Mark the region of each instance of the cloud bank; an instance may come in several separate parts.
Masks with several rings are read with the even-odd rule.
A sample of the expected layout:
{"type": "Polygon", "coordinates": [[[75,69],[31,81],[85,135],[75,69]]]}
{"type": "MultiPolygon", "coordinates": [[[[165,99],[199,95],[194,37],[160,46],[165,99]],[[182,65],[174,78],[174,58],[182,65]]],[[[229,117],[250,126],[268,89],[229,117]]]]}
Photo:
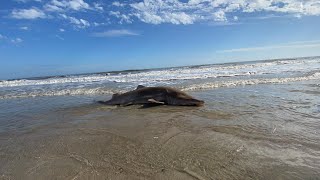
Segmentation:
{"type": "Polygon", "coordinates": [[[121,4],[117,1],[113,3],[116,6],[125,7],[129,8],[129,13],[126,9],[122,14],[129,16],[132,18],[136,18],[146,23],[155,24],[167,23],[176,24],[190,24],[207,21],[223,22],[230,21],[234,21],[240,18],[236,15],[247,14],[253,14],[258,12],[265,13],[277,13],[283,15],[291,15],[296,17],[320,15],[320,2],[316,0],[300,1],[302,0],[191,0],[184,2],[177,0],[143,0],[143,1],[125,4],[121,4]]]}
{"type": "MultiPolygon", "coordinates": [[[[207,22],[231,22],[240,21],[244,18],[257,16],[259,13],[267,17],[273,17],[273,18],[285,16],[286,17],[290,16],[299,18],[305,16],[320,16],[320,0],[229,0],[150,0],[116,1],[103,1],[75,0],[51,0],[47,1],[33,0],[16,0],[25,4],[36,1],[39,7],[32,7],[24,9],[13,9],[11,12],[11,17],[17,19],[27,19],[32,20],[53,17],[62,17],[72,25],[79,28],[87,28],[96,23],[88,21],[89,17],[95,16],[99,17],[103,16],[106,23],[110,19],[114,19],[114,22],[121,24],[128,24],[138,22],[142,22],[156,25],[165,23],[179,25],[184,25],[207,22]],[[78,13],[79,17],[73,16],[78,13]],[[63,13],[67,18],[62,16],[63,13]]],[[[259,18],[262,20],[267,18],[259,18]]]]}

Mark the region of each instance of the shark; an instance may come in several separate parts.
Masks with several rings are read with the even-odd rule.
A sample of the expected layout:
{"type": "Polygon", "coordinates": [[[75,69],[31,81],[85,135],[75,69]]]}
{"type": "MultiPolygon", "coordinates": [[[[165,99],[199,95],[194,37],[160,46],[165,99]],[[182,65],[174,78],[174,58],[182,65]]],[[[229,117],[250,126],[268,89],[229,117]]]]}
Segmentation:
{"type": "Polygon", "coordinates": [[[184,106],[203,106],[205,101],[196,99],[182,91],[171,87],[147,87],[142,85],[138,85],[136,89],[125,93],[119,94],[120,93],[113,94],[111,99],[107,101],[98,101],[98,103],[109,105],[127,106],[132,105],[137,105],[154,106],[161,105],[184,106]]]}

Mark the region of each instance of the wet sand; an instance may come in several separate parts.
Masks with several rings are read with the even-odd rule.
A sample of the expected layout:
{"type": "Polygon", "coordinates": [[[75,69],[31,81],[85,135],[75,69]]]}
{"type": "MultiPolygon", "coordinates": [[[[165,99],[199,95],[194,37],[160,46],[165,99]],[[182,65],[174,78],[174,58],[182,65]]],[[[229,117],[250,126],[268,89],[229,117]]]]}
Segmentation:
{"type": "Polygon", "coordinates": [[[319,107],[319,86],[317,82],[305,83],[251,86],[219,89],[191,93],[195,96],[206,101],[206,105],[202,107],[178,107],[162,106],[139,110],[139,106],[121,107],[110,107],[97,104],[90,101],[93,97],[87,97],[84,104],[76,105],[65,105],[61,97],[56,97],[28,100],[15,100],[16,102],[2,102],[2,108],[6,107],[6,113],[1,113],[0,150],[0,179],[196,179],[200,180],[207,179],[319,179],[320,166],[319,107]],[[21,104],[19,112],[10,112],[10,108],[17,106],[21,104]],[[39,108],[47,106],[51,102],[51,108],[39,108]]]}

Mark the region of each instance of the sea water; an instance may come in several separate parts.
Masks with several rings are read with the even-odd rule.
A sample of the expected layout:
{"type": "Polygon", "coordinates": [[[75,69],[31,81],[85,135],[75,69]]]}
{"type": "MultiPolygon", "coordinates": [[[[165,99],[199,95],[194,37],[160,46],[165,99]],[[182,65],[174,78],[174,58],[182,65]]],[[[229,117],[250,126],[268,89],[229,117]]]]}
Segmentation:
{"type": "Polygon", "coordinates": [[[320,57],[290,59],[210,65],[131,71],[98,73],[94,74],[10,80],[0,81],[0,179],[318,179],[320,175],[320,57]],[[99,105],[96,100],[108,100],[113,93],[124,92],[135,89],[137,85],[154,86],[172,86],[183,90],[195,97],[205,101],[204,107],[180,107],[164,106],[142,109],[138,106],[120,107],[99,105]]]}

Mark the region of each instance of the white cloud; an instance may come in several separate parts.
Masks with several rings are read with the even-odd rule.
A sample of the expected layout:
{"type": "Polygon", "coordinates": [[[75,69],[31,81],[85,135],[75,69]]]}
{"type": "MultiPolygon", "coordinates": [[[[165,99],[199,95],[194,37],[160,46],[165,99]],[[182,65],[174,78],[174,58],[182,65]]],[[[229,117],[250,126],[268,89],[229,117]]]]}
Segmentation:
{"type": "Polygon", "coordinates": [[[276,18],[283,17],[283,16],[271,14],[267,14],[269,15],[262,16],[252,17],[252,19],[258,19],[262,20],[267,19],[276,18]]]}
{"type": "Polygon", "coordinates": [[[58,30],[61,32],[65,32],[65,29],[61,28],[58,30]]]}
{"type": "Polygon", "coordinates": [[[3,40],[5,42],[14,44],[18,44],[23,42],[24,41],[20,38],[12,38],[5,36],[1,34],[0,35],[0,40],[3,40]]]}
{"type": "Polygon", "coordinates": [[[227,20],[225,13],[223,10],[219,10],[213,13],[213,19],[216,21],[226,22],[227,20]]]}
{"type": "Polygon", "coordinates": [[[91,24],[87,21],[83,19],[79,19],[80,23],[80,25],[81,25],[85,27],[89,27],[90,25],[91,24]]]}
{"type": "Polygon", "coordinates": [[[44,9],[47,11],[57,12],[64,11],[64,9],[60,7],[53,4],[49,4],[51,3],[47,4],[44,6],[44,9]]]}
{"type": "Polygon", "coordinates": [[[186,12],[178,12],[176,13],[168,13],[163,16],[163,21],[165,22],[169,22],[173,24],[193,24],[194,20],[195,19],[196,19],[194,15],[190,15],[185,13],[186,12]]]}
{"type": "Polygon", "coordinates": [[[108,25],[108,23],[102,23],[104,22],[97,23],[99,22],[93,22],[93,25],[96,27],[101,26],[108,25]]]}
{"type": "Polygon", "coordinates": [[[43,11],[33,7],[34,8],[28,9],[16,9],[12,11],[11,16],[12,18],[21,19],[33,19],[42,18],[46,18],[46,16],[44,12],[43,11]]]}
{"type": "Polygon", "coordinates": [[[95,9],[102,11],[105,9],[103,7],[102,4],[99,3],[95,3],[93,4],[95,9]]]}
{"type": "Polygon", "coordinates": [[[187,3],[183,3],[177,0],[163,1],[147,0],[149,1],[138,2],[140,3],[134,3],[130,4],[131,8],[132,8],[133,12],[132,14],[139,19],[144,22],[154,24],[168,23],[177,24],[190,24],[194,23],[197,19],[202,19],[203,17],[197,13],[193,12],[191,12],[187,3]]]}
{"type": "Polygon", "coordinates": [[[134,15],[140,19],[142,21],[146,23],[156,24],[160,24],[164,22],[164,21],[161,16],[156,14],[145,12],[141,14],[139,13],[135,13],[134,15]]]}
{"type": "MultiPolygon", "coordinates": [[[[47,11],[64,11],[69,9],[77,11],[84,9],[91,9],[90,5],[82,0],[50,0],[52,1],[48,3],[44,6],[47,11]]],[[[99,8],[101,8],[100,6],[99,8]]]]}
{"type": "Polygon", "coordinates": [[[159,0],[117,1],[110,2],[109,6],[105,6],[97,1],[81,0],[15,0],[21,2],[42,1],[42,8],[16,9],[11,12],[11,17],[19,19],[31,19],[55,17],[62,13],[68,15],[68,19],[73,25],[77,25],[82,28],[97,25],[94,23],[90,23],[83,19],[77,19],[69,15],[75,16],[76,10],[86,14],[87,10],[95,11],[96,14],[90,14],[90,16],[98,15],[98,12],[101,18],[105,15],[101,13],[105,11],[109,17],[105,17],[105,21],[110,21],[110,18],[116,18],[119,24],[132,23],[137,20],[151,24],[160,24],[164,23],[175,24],[190,24],[204,22],[211,24],[224,24],[228,25],[237,23],[241,20],[246,19],[252,19],[261,20],[270,18],[289,17],[301,18],[304,16],[320,16],[320,4],[319,0],[159,0]]]}
{"type": "Polygon", "coordinates": [[[72,13],[76,13],[73,11],[81,11],[83,17],[84,14],[85,16],[86,11],[84,10],[95,10],[100,12],[104,11],[104,9],[101,3],[95,2],[90,5],[83,0],[51,0],[43,6],[44,10],[50,12],[53,17],[57,16],[69,21],[74,27],[79,28],[85,28],[89,27],[95,24],[92,24],[88,21],[83,18],[78,18],[68,15],[72,13]]]}
{"type": "Polygon", "coordinates": [[[89,9],[90,6],[82,0],[73,0],[69,1],[62,1],[68,3],[69,7],[72,9],[76,10],[85,9],[89,9]]]}
{"type": "Polygon", "coordinates": [[[109,15],[119,18],[117,19],[120,19],[119,23],[121,24],[125,22],[126,23],[132,23],[131,15],[122,14],[118,11],[111,11],[110,10],[109,15]]]}
{"type": "Polygon", "coordinates": [[[17,38],[9,40],[11,41],[11,43],[17,44],[22,42],[24,41],[20,38],[17,38]]]}
{"type": "Polygon", "coordinates": [[[90,26],[90,23],[86,20],[79,18],[81,19],[78,19],[74,17],[68,16],[64,14],[61,14],[61,17],[67,20],[76,27],[79,28],[86,28],[90,26]]]}
{"type": "Polygon", "coordinates": [[[111,30],[103,32],[95,33],[92,35],[95,37],[112,37],[127,36],[134,36],[141,35],[137,33],[129,30],[123,29],[119,30],[111,30]]]}
{"type": "Polygon", "coordinates": [[[116,1],[112,3],[113,6],[122,7],[126,5],[117,1],[116,1]]]}
{"type": "Polygon", "coordinates": [[[42,0],[15,0],[13,1],[24,3],[32,1],[38,2],[42,2],[42,0]]]}
{"type": "Polygon", "coordinates": [[[29,27],[25,26],[19,28],[22,30],[29,30],[29,27]]]}
{"type": "MultiPolygon", "coordinates": [[[[253,17],[257,15],[256,12],[263,12],[263,14],[277,14],[273,17],[282,16],[289,16],[296,17],[320,15],[320,4],[319,0],[310,0],[306,1],[296,0],[190,0],[186,2],[178,0],[145,0],[138,2],[126,3],[121,3],[118,1],[113,2],[112,5],[117,7],[118,14],[134,17],[146,23],[155,24],[167,23],[178,24],[190,24],[203,21],[226,22],[238,21],[242,14],[246,14],[245,18],[252,16],[253,17]],[[123,12],[119,8],[124,7],[123,12]],[[233,16],[236,12],[237,16],[233,16]]],[[[122,21],[123,21],[120,16],[116,16],[122,21]]]]}

